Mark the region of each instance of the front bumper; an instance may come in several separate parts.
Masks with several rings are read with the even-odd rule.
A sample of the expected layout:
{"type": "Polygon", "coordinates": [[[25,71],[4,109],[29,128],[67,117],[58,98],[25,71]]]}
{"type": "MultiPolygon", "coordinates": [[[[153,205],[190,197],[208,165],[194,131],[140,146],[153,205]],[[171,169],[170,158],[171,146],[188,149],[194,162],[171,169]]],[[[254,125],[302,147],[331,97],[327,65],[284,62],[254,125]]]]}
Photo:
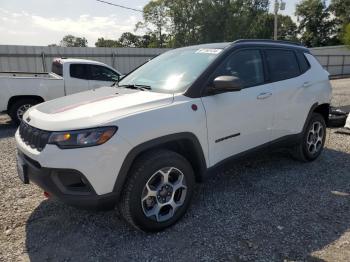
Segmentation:
{"type": "Polygon", "coordinates": [[[84,209],[103,210],[111,209],[115,206],[117,198],[114,192],[102,195],[97,195],[95,191],[89,182],[83,174],[76,170],[68,169],[62,169],[41,167],[39,163],[25,155],[19,151],[17,156],[22,164],[26,166],[26,175],[29,181],[36,184],[46,192],[48,192],[52,197],[60,200],[69,205],[84,209]]]}
{"type": "Polygon", "coordinates": [[[29,181],[33,182],[56,198],[68,204],[73,206],[91,209],[105,209],[113,206],[117,200],[117,194],[114,189],[122,165],[127,153],[131,150],[131,145],[117,134],[105,144],[99,146],[84,148],[63,150],[54,145],[48,145],[41,151],[32,148],[23,142],[17,130],[15,137],[17,146],[18,154],[25,166],[29,181]]]}

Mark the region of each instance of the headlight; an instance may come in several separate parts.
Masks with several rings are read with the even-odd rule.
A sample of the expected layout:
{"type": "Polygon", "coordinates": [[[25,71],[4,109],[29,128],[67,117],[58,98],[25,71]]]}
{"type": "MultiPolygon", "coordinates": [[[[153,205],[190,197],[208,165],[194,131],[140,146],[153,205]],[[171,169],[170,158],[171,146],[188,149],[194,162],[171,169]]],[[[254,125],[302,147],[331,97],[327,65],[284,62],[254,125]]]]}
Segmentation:
{"type": "Polygon", "coordinates": [[[58,132],[53,132],[50,136],[48,144],[56,144],[59,148],[64,149],[88,147],[100,145],[106,142],[114,135],[117,130],[117,127],[102,127],[98,128],[79,130],[74,131],[58,132]]]}

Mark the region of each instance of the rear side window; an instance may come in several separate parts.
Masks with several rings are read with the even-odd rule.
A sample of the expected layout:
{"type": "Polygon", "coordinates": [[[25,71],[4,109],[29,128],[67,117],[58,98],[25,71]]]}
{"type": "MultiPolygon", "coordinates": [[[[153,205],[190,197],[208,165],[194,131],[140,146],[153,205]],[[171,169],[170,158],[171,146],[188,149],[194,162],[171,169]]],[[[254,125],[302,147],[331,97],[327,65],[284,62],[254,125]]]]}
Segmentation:
{"type": "Polygon", "coordinates": [[[63,76],[63,67],[62,63],[61,63],[58,61],[54,61],[52,64],[52,72],[60,76],[63,76]]]}
{"type": "Polygon", "coordinates": [[[90,76],[90,80],[105,81],[112,81],[110,82],[118,81],[118,74],[106,67],[97,65],[89,65],[91,74],[90,76]]]}
{"type": "Polygon", "coordinates": [[[293,51],[287,50],[265,50],[266,56],[267,65],[269,70],[270,80],[273,81],[279,81],[292,78],[300,75],[299,65],[296,57],[293,51]]]}
{"type": "Polygon", "coordinates": [[[70,75],[72,78],[76,78],[81,79],[88,80],[88,68],[86,64],[71,64],[70,67],[70,75]]]}
{"type": "Polygon", "coordinates": [[[298,53],[297,51],[297,56],[300,67],[301,72],[304,73],[309,69],[310,69],[310,65],[304,53],[299,51],[298,53]]]}

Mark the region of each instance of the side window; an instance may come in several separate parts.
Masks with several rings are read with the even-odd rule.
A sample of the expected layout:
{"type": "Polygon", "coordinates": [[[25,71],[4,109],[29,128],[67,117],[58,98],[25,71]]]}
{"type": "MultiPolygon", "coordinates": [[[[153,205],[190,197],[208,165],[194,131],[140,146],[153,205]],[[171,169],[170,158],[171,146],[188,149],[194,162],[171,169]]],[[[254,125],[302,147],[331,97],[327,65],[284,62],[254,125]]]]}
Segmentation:
{"type": "Polygon", "coordinates": [[[96,65],[90,65],[90,70],[91,74],[90,78],[91,80],[104,81],[117,81],[119,76],[117,76],[119,75],[107,67],[96,65]]]}
{"type": "Polygon", "coordinates": [[[72,78],[76,78],[81,79],[88,80],[88,73],[87,69],[88,69],[86,64],[71,64],[70,67],[70,75],[72,78]]]}
{"type": "Polygon", "coordinates": [[[309,69],[310,69],[310,65],[308,61],[303,52],[299,51],[298,50],[297,55],[298,61],[300,66],[301,72],[304,73],[309,69]]]}
{"type": "Polygon", "coordinates": [[[295,55],[293,51],[285,50],[266,50],[266,59],[271,81],[279,81],[292,78],[300,75],[299,66],[295,55]]]}
{"type": "Polygon", "coordinates": [[[242,50],[234,53],[219,66],[215,73],[215,77],[224,75],[235,76],[241,79],[245,88],[248,87],[258,85],[264,83],[264,73],[262,59],[260,52],[257,50],[242,50]]]}
{"type": "Polygon", "coordinates": [[[62,77],[63,75],[63,67],[62,63],[61,63],[58,61],[54,61],[52,64],[52,72],[62,77]]]}

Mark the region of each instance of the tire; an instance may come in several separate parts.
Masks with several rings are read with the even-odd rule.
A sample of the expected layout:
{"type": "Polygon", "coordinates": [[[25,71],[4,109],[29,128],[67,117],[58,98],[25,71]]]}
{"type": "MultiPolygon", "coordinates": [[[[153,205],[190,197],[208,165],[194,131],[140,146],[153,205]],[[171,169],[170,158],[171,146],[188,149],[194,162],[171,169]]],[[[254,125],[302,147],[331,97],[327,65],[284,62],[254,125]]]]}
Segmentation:
{"type": "Polygon", "coordinates": [[[22,119],[22,117],[26,110],[35,105],[41,102],[37,100],[32,98],[22,98],[24,99],[20,99],[14,102],[11,106],[8,113],[12,120],[16,125],[19,125],[22,119]]]}
{"type": "Polygon", "coordinates": [[[166,150],[153,150],[144,154],[135,161],[129,173],[129,177],[122,192],[118,205],[119,210],[124,219],[132,226],[137,229],[148,232],[155,232],[160,231],[176,223],[186,212],[190,204],[194,189],[195,182],[193,170],[189,162],[182,156],[172,151],[166,150]],[[164,178],[167,173],[169,174],[169,184],[164,183],[164,178]],[[171,205],[166,203],[170,203],[177,205],[174,210],[171,205]],[[165,205],[158,212],[161,203],[165,205]],[[181,187],[181,177],[183,183],[181,187]]]}
{"type": "Polygon", "coordinates": [[[308,123],[306,128],[303,132],[301,139],[297,145],[292,149],[292,154],[295,159],[304,162],[308,162],[313,161],[319,157],[323,150],[325,142],[326,136],[326,124],[324,119],[322,115],[317,113],[313,113],[308,123]],[[314,130],[318,130],[317,132],[314,130]]]}

